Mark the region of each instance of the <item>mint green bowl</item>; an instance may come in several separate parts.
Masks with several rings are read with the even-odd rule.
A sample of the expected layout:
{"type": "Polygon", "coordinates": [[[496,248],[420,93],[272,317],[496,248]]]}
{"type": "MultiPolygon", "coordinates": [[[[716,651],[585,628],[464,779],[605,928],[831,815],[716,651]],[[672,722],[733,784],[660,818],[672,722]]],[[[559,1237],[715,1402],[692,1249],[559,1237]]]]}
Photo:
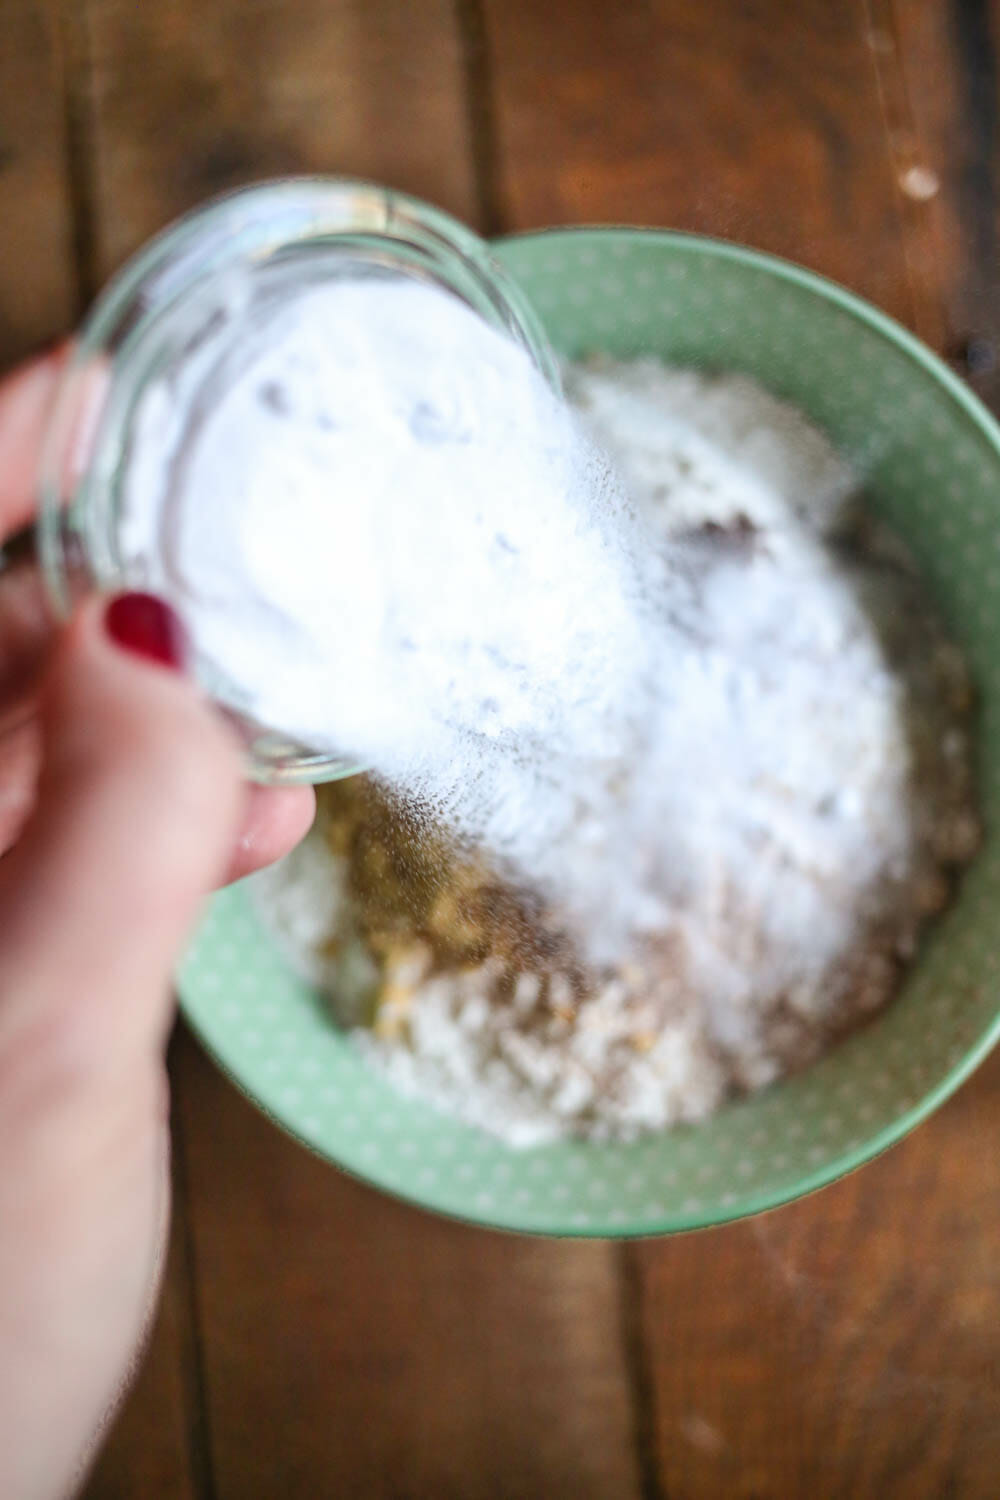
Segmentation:
{"type": "Polygon", "coordinates": [[[435,1210],[489,1225],[552,1235],[650,1235],[722,1222],[786,1202],[829,1182],[897,1141],[953,1091],[992,1046],[1000,1029],[997,998],[1000,943],[991,934],[1000,913],[1000,571],[1000,430],[979,402],[926,348],[888,318],[842,289],[790,264],[728,244],[667,232],[610,228],[550,231],[503,241],[496,254],[531,297],[558,352],[571,356],[601,349],[620,356],[653,353],[672,363],[746,372],[808,413],[868,477],[872,505],[908,540],[972,665],[981,695],[979,775],[988,838],[957,902],[927,941],[900,997],[884,1014],[805,1073],[726,1109],[710,1121],[626,1145],[563,1144],[517,1151],[397,1093],[371,1070],[329,1022],[320,998],[291,974],[255,920],[247,892],[239,886],[217,895],[181,970],[180,989],[185,1016],[224,1069],[274,1119],[316,1152],[391,1193],[435,1210]]]}

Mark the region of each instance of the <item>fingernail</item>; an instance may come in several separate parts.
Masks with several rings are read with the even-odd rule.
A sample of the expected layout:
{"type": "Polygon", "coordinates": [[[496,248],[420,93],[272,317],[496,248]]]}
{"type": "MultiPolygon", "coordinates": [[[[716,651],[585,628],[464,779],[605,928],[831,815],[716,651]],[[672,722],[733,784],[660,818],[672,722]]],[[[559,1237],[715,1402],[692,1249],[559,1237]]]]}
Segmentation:
{"type": "Polygon", "coordinates": [[[113,598],[106,607],[104,621],[107,633],[118,646],[139,656],[176,670],[183,670],[187,657],[187,636],[181,621],[170,606],[154,595],[138,592],[128,592],[113,598]]]}

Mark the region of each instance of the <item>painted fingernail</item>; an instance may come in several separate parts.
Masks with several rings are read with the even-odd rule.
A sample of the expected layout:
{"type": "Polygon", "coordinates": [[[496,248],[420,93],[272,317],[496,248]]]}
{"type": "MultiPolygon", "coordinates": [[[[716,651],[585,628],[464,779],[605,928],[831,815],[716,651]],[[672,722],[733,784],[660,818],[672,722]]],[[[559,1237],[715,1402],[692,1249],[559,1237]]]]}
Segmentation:
{"type": "Polygon", "coordinates": [[[171,669],[182,670],[188,656],[186,631],[171,607],[154,595],[138,592],[128,592],[113,598],[106,607],[104,621],[107,633],[119,647],[171,669]]]}

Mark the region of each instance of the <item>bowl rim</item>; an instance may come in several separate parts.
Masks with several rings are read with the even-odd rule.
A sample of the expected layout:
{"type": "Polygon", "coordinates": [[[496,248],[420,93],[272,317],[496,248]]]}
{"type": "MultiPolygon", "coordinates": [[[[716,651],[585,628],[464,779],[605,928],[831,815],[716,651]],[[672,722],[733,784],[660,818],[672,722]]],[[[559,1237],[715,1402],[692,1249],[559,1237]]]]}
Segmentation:
{"type": "MultiPolygon", "coordinates": [[[[1000,1007],[976,1041],[916,1103],[864,1141],[784,1186],[747,1193],[724,1206],[672,1211],[653,1221],[573,1225],[564,1229],[541,1227],[512,1213],[492,1218],[487,1214],[466,1213],[438,1200],[433,1190],[418,1193],[380,1182],[378,1169],[363,1174],[339,1160],[267,1105],[257,1092],[236,1075],[203,1028],[184,995],[184,980],[178,982],[179,1005],[188,1025],[218,1067],[256,1107],[313,1154],[330,1163],[350,1177],[407,1204],[473,1227],[534,1237],[591,1240],[620,1240],[653,1238],[717,1227],[776,1209],[816,1193],[877,1158],[909,1134],[952,1096],[1000,1041],[1000,1007]]],[[[537,240],[595,237],[651,241],[686,252],[697,252],[765,272],[835,304],[894,345],[926,371],[956,401],[989,444],[1000,465],[1000,425],[976,394],[921,340],[886,312],[833,280],[782,257],[734,242],[697,233],[643,225],[586,223],[514,232],[490,239],[491,248],[498,251],[537,240]]]]}

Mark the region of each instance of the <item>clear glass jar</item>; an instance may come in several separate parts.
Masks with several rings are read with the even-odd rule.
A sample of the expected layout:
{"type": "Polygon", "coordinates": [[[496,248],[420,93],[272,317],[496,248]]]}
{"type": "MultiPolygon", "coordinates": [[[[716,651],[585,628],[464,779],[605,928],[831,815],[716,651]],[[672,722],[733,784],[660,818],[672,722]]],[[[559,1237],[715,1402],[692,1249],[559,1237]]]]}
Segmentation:
{"type": "MultiPolygon", "coordinates": [[[[225,326],[234,339],[244,333],[258,303],[246,294],[248,269],[265,298],[320,277],[382,273],[418,278],[451,292],[524,347],[552,385],[559,385],[555,361],[529,305],[491,257],[486,243],[450,216],[416,199],[373,184],[337,179],[305,178],[264,183],[215,200],[178,221],[143,248],[107,286],[82,326],[58,393],[40,472],[38,546],[47,588],[55,610],[64,617],[83,593],[142,587],[141,569],[123,555],[120,530],[125,463],[141,399],[150,385],[225,326]]],[[[246,740],[250,774],[261,781],[330,781],[360,768],[283,736],[279,727],[257,724],[241,712],[238,696],[205,662],[196,660],[192,667],[205,689],[237,723],[246,740]]]]}

